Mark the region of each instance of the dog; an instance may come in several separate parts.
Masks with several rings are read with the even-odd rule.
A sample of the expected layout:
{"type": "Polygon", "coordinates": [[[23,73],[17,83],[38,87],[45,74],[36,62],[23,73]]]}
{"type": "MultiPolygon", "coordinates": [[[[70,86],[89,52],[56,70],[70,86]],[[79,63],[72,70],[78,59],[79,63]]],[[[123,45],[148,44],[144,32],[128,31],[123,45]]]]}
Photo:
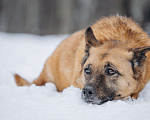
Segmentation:
{"type": "Polygon", "coordinates": [[[99,105],[105,102],[124,98],[130,96],[137,99],[139,93],[144,87],[150,78],[150,39],[147,33],[138,25],[130,18],[125,17],[121,16],[109,16],[101,19],[91,26],[86,29],[78,31],[71,35],[63,41],[60,44],[53,53],[46,61],[43,69],[41,73],[38,78],[33,81],[33,83],[30,83],[16,74],[14,75],[17,86],[29,86],[32,84],[39,86],[43,85],[48,82],[55,83],[56,87],[59,92],[63,91],[66,87],[73,86],[82,89],[81,97],[85,102],[99,105]]]}

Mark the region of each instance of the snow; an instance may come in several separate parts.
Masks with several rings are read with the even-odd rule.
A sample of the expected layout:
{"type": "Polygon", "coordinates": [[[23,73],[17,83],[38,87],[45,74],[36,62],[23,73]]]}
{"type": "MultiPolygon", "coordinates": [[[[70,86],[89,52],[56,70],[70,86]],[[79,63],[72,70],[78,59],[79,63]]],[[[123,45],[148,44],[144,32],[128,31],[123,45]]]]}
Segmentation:
{"type": "Polygon", "coordinates": [[[14,81],[13,74],[17,73],[31,82],[39,75],[43,67],[45,61],[48,56],[54,51],[57,46],[67,35],[60,35],[42,36],[44,37],[34,35],[24,34],[16,34],[0,33],[0,95],[0,120],[53,120],[115,120],[150,120],[150,81],[146,86],[139,96],[138,100],[123,100],[111,101],[106,103],[102,105],[94,105],[85,103],[81,98],[81,90],[72,86],[66,89],[61,93],[57,92],[54,84],[48,83],[44,86],[37,86],[33,85],[29,87],[17,87],[14,81]]]}

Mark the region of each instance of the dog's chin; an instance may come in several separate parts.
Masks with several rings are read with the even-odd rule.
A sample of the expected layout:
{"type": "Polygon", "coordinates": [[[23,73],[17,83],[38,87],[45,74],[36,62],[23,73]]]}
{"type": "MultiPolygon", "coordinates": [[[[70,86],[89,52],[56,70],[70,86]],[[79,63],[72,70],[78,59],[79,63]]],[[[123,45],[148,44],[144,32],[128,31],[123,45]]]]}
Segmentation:
{"type": "Polygon", "coordinates": [[[83,101],[89,104],[92,104],[101,105],[107,102],[108,101],[110,100],[103,100],[105,101],[97,100],[85,100],[83,101]]]}
{"type": "Polygon", "coordinates": [[[96,97],[93,99],[89,99],[82,97],[83,101],[89,104],[93,104],[100,105],[106,103],[108,100],[109,102],[109,99],[101,100],[101,99],[96,97]]]}
{"type": "Polygon", "coordinates": [[[88,98],[86,97],[82,94],[81,93],[81,97],[83,101],[89,104],[93,104],[100,105],[106,103],[106,102],[114,100],[114,96],[113,98],[114,95],[111,95],[111,97],[101,98],[97,96],[89,97],[88,98]]]}

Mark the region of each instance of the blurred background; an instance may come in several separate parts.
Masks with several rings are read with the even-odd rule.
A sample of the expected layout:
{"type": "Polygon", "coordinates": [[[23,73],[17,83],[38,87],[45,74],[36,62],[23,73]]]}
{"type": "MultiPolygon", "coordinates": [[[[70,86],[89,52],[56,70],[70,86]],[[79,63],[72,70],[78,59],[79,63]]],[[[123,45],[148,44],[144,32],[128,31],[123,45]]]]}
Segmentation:
{"type": "Polygon", "coordinates": [[[81,29],[83,29],[91,25],[102,17],[107,16],[119,14],[120,15],[131,17],[141,25],[143,29],[147,31],[150,35],[150,0],[0,0],[0,31],[2,32],[19,33],[28,33],[41,35],[56,34],[69,34],[81,29]]]}

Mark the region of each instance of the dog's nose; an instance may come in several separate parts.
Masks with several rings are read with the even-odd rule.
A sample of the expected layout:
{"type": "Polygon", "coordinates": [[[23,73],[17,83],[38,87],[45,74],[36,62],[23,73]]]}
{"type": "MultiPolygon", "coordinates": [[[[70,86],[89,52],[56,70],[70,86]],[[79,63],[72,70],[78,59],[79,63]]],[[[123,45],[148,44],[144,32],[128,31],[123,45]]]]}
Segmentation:
{"type": "Polygon", "coordinates": [[[87,98],[94,96],[95,92],[95,89],[91,86],[85,86],[82,91],[82,95],[83,93],[84,97],[89,97],[87,98]]]}

